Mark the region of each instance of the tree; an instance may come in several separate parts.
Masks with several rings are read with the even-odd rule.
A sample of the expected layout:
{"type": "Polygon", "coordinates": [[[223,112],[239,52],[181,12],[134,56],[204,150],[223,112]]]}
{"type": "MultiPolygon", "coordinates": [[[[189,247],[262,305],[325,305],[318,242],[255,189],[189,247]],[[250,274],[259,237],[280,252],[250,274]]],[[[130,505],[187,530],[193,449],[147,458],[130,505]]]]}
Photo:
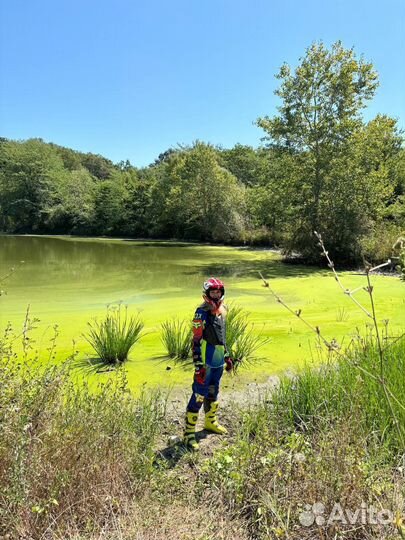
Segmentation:
{"type": "Polygon", "coordinates": [[[159,165],[164,162],[168,161],[171,156],[176,153],[182,150],[180,149],[175,149],[170,147],[165,151],[159,154],[157,159],[156,157],[155,162],[149,166],[152,167],[159,165]]]}
{"type": "Polygon", "coordinates": [[[295,189],[296,181],[300,174],[300,168],[299,157],[287,151],[272,149],[267,154],[263,174],[258,183],[247,190],[247,199],[248,213],[251,225],[255,228],[265,227],[268,231],[269,238],[273,244],[285,244],[289,234],[294,217],[301,202],[297,189],[295,189]]]}
{"type": "Polygon", "coordinates": [[[246,186],[254,186],[262,183],[267,171],[267,158],[265,154],[259,150],[256,150],[249,146],[237,144],[232,149],[224,150],[219,150],[219,154],[224,167],[233,174],[236,178],[246,186]]]}
{"type": "Polygon", "coordinates": [[[154,169],[148,167],[138,171],[133,168],[122,173],[122,180],[127,193],[123,201],[123,216],[122,233],[128,236],[137,237],[146,237],[150,236],[152,225],[150,217],[151,209],[155,203],[152,199],[151,195],[151,191],[154,180],[154,169]]]}
{"type": "MultiPolygon", "coordinates": [[[[284,149],[295,155],[300,162],[300,175],[292,179],[299,203],[293,217],[289,248],[298,250],[309,259],[318,261],[318,250],[313,239],[313,230],[324,232],[324,237],[328,238],[323,210],[327,208],[329,224],[333,223],[333,216],[340,211],[341,206],[335,207],[332,200],[325,206],[325,198],[330,199],[329,192],[333,183],[340,181],[337,175],[336,161],[346,153],[353,134],[362,127],[360,112],[367,100],[372,98],[378,85],[377,76],[371,63],[365,62],[362,58],[357,59],[353,49],[347,50],[337,41],[329,51],[321,41],[310,46],[294,73],[287,64],[283,65],[277,77],[282,81],[276,93],[282,100],[278,115],[272,118],[266,117],[257,119],[257,125],[264,129],[271,146],[284,149]]],[[[345,237],[338,241],[348,242],[349,238],[345,237]]],[[[345,193],[350,195],[350,186],[345,193]]],[[[345,182],[350,182],[350,178],[346,178],[345,182]]]]}
{"type": "Polygon", "coordinates": [[[1,228],[9,232],[40,232],[46,229],[50,209],[55,201],[56,193],[56,184],[64,174],[64,168],[62,160],[55,150],[40,139],[31,139],[22,143],[11,141],[3,142],[0,146],[0,189],[1,211],[3,223],[1,228]]]}
{"type": "Polygon", "coordinates": [[[128,193],[122,180],[121,174],[117,171],[112,174],[110,179],[99,182],[96,189],[95,206],[95,230],[97,234],[107,235],[122,234],[125,223],[125,219],[124,210],[128,193]]]}
{"type": "Polygon", "coordinates": [[[180,238],[187,238],[218,241],[229,241],[239,238],[244,227],[245,201],[245,195],[244,188],[231,173],[219,165],[217,152],[212,146],[197,141],[192,148],[174,154],[161,164],[152,195],[154,203],[155,219],[155,233],[180,238]]]}
{"type": "Polygon", "coordinates": [[[51,208],[49,208],[47,226],[50,232],[57,233],[89,234],[94,232],[95,208],[96,184],[94,179],[84,167],[76,170],[68,171],[61,177],[61,181],[56,184],[56,192],[55,199],[51,208]]]}
{"type": "Polygon", "coordinates": [[[85,154],[81,154],[81,163],[92,175],[100,180],[107,180],[114,171],[114,166],[112,162],[102,156],[90,153],[85,154]]]}

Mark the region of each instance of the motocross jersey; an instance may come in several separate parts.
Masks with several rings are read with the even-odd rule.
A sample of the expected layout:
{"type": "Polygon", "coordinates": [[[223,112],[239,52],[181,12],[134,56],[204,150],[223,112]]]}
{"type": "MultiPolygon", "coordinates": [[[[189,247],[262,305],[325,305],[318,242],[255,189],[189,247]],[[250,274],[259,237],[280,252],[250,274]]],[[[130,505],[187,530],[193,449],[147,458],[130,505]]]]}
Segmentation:
{"type": "Polygon", "coordinates": [[[203,304],[196,309],[193,321],[193,343],[192,347],[193,355],[193,361],[195,365],[205,365],[214,368],[223,367],[226,348],[226,328],[224,314],[216,314],[211,311],[212,307],[206,304],[203,304]]]}

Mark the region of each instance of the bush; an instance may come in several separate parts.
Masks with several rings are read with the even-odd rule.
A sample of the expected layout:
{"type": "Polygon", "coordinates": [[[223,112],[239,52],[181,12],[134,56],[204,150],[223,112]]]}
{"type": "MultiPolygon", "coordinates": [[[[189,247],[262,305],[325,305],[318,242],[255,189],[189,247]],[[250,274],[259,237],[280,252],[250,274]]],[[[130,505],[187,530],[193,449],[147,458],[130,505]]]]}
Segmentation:
{"type": "Polygon", "coordinates": [[[399,264],[402,274],[401,278],[403,279],[401,280],[405,280],[405,249],[400,253],[399,260],[399,264]]]}
{"type": "Polygon", "coordinates": [[[244,231],[242,235],[241,234],[243,243],[252,246],[272,246],[275,242],[275,238],[274,233],[264,226],[254,229],[248,229],[244,231]]]}
{"type": "Polygon", "coordinates": [[[387,261],[393,254],[393,246],[400,235],[402,231],[400,227],[392,223],[382,222],[374,227],[370,234],[362,239],[361,242],[362,251],[365,258],[369,261],[375,263],[379,263],[387,261]]]}
{"type": "Polygon", "coordinates": [[[121,305],[117,307],[109,307],[107,310],[107,315],[104,321],[100,322],[96,320],[92,323],[88,323],[90,329],[88,335],[83,337],[89,342],[96,352],[100,360],[107,364],[121,363],[127,360],[129,353],[133,347],[141,337],[141,332],[144,325],[138,316],[134,316],[128,317],[128,311],[126,306],[124,314],[121,305]]]}

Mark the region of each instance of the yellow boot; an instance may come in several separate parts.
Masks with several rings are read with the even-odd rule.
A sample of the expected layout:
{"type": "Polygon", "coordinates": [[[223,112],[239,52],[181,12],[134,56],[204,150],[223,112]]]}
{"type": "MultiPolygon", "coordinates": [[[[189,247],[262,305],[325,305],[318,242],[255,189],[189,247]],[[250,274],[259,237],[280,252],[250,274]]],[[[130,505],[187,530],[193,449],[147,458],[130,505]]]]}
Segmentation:
{"type": "Polygon", "coordinates": [[[196,452],[199,448],[199,446],[196,440],[195,433],[195,429],[198,418],[198,413],[194,412],[186,411],[186,423],[184,433],[183,441],[186,447],[196,452]]]}
{"type": "Polygon", "coordinates": [[[219,424],[216,415],[217,410],[219,404],[217,400],[213,402],[207,402],[205,409],[206,410],[205,417],[204,429],[217,434],[227,434],[227,429],[219,424]],[[207,410],[208,406],[210,408],[207,410]]]}

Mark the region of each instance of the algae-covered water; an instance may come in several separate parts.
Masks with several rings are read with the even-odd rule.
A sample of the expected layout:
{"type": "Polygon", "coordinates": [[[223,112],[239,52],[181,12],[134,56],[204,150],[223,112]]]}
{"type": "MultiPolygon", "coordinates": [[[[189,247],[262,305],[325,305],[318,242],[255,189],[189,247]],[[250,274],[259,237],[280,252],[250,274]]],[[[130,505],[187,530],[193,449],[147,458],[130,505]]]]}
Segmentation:
{"type": "MultiPolygon", "coordinates": [[[[78,351],[78,370],[84,377],[109,377],[96,371],[88,362],[92,350],[83,336],[87,328],[87,322],[104,315],[107,305],[118,302],[128,305],[130,312],[140,312],[147,334],[136,346],[127,365],[128,376],[131,386],[138,387],[143,384],[173,384],[190,382],[190,372],[166,359],[160,339],[160,323],[169,318],[190,319],[201,299],[201,286],[205,277],[216,276],[225,281],[227,301],[234,301],[250,312],[250,319],[255,325],[252,330],[271,337],[272,341],[260,351],[262,358],[249,376],[260,378],[317,358],[316,340],[307,327],[285,310],[262,285],[258,272],[262,272],[280,296],[294,309],[302,309],[302,314],[311,324],[318,325],[328,339],[334,338],[348,342],[358,327],[363,333],[371,321],[343,294],[330,273],[318,269],[282,263],[278,254],[271,251],[191,244],[59,237],[0,236],[0,276],[6,275],[12,266],[16,269],[0,286],[8,293],[0,297],[0,329],[10,321],[16,330],[22,327],[28,305],[32,316],[40,319],[32,336],[35,341],[32,345],[46,358],[54,325],[58,325],[57,352],[58,360],[68,356],[73,349],[78,351]]],[[[405,330],[405,284],[395,277],[375,276],[373,280],[379,321],[389,320],[392,334],[405,330]]],[[[345,286],[351,289],[366,284],[365,277],[355,273],[345,272],[342,277],[345,286]]],[[[361,290],[355,297],[368,306],[368,295],[361,290]]]]}

